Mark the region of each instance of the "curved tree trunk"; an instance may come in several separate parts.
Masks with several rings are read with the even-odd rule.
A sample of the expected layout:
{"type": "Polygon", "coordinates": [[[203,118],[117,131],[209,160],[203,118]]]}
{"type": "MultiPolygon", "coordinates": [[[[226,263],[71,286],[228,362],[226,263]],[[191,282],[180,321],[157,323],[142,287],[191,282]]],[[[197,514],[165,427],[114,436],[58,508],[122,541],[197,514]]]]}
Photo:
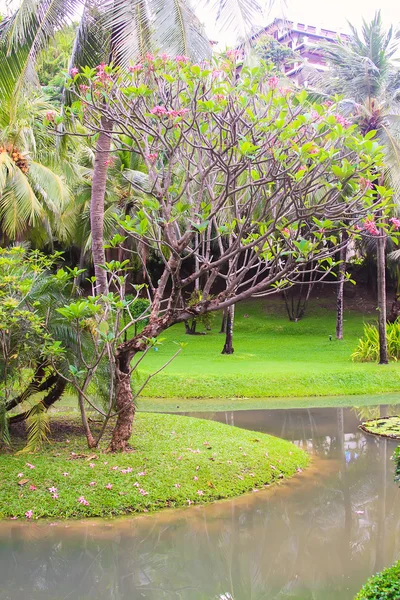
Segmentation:
{"type": "Polygon", "coordinates": [[[92,189],[90,207],[90,218],[92,241],[92,254],[96,279],[96,293],[105,293],[107,290],[107,277],[106,273],[100,266],[105,264],[104,237],[104,223],[105,197],[107,176],[109,155],[111,146],[111,140],[112,122],[107,119],[103,116],[100,123],[101,130],[97,141],[93,175],[92,189]]]}
{"type": "Polygon", "coordinates": [[[378,315],[379,345],[379,364],[387,364],[388,362],[387,336],[386,327],[386,275],[385,271],[386,267],[385,253],[386,243],[386,238],[384,234],[377,236],[377,271],[378,315]]]}
{"type": "MultiPolygon", "coordinates": [[[[62,377],[58,376],[57,380],[53,388],[41,401],[45,408],[47,409],[60,399],[65,390],[66,386],[66,381],[62,377]]],[[[30,409],[24,412],[16,414],[9,418],[9,424],[17,423],[26,420],[32,410],[30,409]]]]}
{"type": "Polygon", "coordinates": [[[113,452],[120,452],[126,450],[132,433],[132,428],[135,411],[131,386],[131,379],[130,364],[132,357],[132,353],[120,353],[116,360],[116,409],[118,413],[117,421],[114,428],[110,445],[109,450],[113,452]]]}

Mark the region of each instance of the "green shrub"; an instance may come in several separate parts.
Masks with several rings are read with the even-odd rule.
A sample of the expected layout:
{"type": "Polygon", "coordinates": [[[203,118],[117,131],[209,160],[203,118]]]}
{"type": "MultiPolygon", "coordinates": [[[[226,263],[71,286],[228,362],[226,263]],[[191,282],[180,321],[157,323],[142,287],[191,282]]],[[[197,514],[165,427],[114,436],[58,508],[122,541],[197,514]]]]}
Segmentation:
{"type": "Polygon", "coordinates": [[[372,577],[358,594],[355,598],[355,600],[399,600],[400,596],[400,560],[398,563],[372,577]]]}
{"type": "MultiPolygon", "coordinates": [[[[366,362],[376,362],[379,358],[379,335],[377,325],[365,324],[363,337],[359,341],[358,345],[352,356],[353,361],[366,362]]],[[[400,357],[400,317],[393,323],[387,324],[387,338],[389,359],[397,361],[400,357]]]]}

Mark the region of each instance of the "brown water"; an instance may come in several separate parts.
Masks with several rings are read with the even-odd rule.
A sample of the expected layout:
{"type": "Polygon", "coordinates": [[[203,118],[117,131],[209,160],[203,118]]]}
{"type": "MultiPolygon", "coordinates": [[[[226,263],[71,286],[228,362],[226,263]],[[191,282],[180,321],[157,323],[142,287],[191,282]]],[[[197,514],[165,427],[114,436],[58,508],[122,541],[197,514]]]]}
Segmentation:
{"type": "MultiPolygon", "coordinates": [[[[400,491],[393,481],[394,465],[390,460],[395,444],[365,436],[358,430],[360,415],[353,409],[330,409],[251,411],[197,415],[288,438],[306,449],[313,455],[313,466],[308,471],[277,488],[245,496],[237,500],[136,518],[113,521],[91,521],[54,524],[6,522],[0,523],[0,600],[132,599],[219,600],[351,600],[364,581],[373,573],[400,558],[400,491]]],[[[381,407],[376,413],[386,414],[386,407],[381,407]]]]}

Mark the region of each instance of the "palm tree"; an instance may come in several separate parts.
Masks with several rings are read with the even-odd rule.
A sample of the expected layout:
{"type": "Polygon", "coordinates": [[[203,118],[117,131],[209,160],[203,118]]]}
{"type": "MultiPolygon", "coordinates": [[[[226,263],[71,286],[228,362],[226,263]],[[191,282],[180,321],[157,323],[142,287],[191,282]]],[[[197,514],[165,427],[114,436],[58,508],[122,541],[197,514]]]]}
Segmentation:
{"type": "MultiPolygon", "coordinates": [[[[379,10],[370,23],[363,22],[361,34],[350,24],[351,34],[349,41],[338,40],[336,44],[325,44],[324,51],[331,70],[318,82],[323,84],[325,92],[343,95],[342,108],[359,126],[364,135],[376,130],[376,139],[382,144],[386,157],[386,172],[377,174],[376,185],[380,185],[387,177],[398,191],[400,180],[399,128],[400,92],[400,74],[392,59],[398,47],[398,37],[392,27],[385,32],[379,10]]],[[[386,236],[381,229],[376,237],[378,304],[378,312],[380,343],[380,364],[388,363],[386,333],[386,299],[385,258],[386,236]]],[[[337,331],[342,331],[342,311],[338,312],[337,331]]],[[[343,305],[343,297],[338,297],[338,305],[343,305]]],[[[343,294],[343,285],[339,282],[339,292],[343,294]]]]}
{"type": "Polygon", "coordinates": [[[66,239],[71,224],[67,216],[67,209],[71,201],[71,195],[61,168],[61,161],[56,160],[56,145],[54,136],[49,135],[43,125],[43,121],[46,117],[53,118],[55,114],[52,107],[42,96],[27,92],[17,105],[12,107],[4,99],[0,100],[0,223],[3,244],[20,239],[30,240],[36,246],[51,245],[54,237],[60,240],[66,239]]]}

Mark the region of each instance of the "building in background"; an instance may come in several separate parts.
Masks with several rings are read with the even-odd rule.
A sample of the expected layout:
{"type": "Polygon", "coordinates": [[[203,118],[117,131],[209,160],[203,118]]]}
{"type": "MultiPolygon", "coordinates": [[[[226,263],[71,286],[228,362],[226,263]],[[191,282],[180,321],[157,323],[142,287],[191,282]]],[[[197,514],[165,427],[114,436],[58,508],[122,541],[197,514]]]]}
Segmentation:
{"type": "Polygon", "coordinates": [[[348,35],[328,29],[282,19],[276,19],[257,34],[254,39],[259,39],[263,36],[267,36],[272,39],[293,51],[292,57],[289,54],[287,60],[280,66],[280,70],[289,78],[295,82],[299,86],[307,85],[307,74],[311,69],[319,71],[323,71],[328,68],[321,48],[322,44],[329,42],[335,43],[339,38],[345,41],[351,39],[348,35]]]}

